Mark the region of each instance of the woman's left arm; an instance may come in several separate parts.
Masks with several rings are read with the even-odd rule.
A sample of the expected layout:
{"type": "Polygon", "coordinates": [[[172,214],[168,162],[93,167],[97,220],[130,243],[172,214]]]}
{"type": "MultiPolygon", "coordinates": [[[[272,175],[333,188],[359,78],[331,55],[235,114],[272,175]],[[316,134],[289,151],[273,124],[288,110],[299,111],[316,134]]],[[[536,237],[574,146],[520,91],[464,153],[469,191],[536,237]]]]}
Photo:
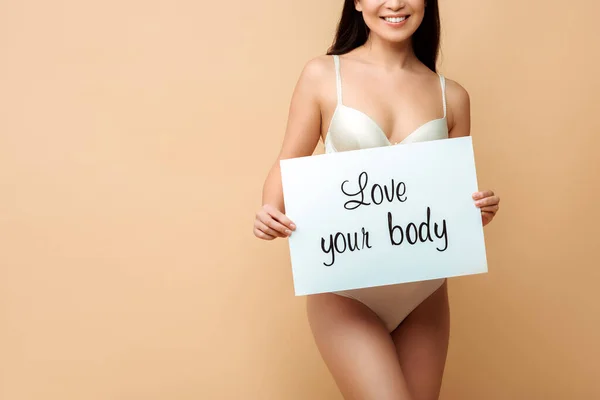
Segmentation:
{"type": "MultiPolygon", "coordinates": [[[[449,138],[458,137],[470,135],[470,100],[468,92],[458,83],[446,78],[446,91],[448,111],[449,138]]],[[[484,190],[473,193],[472,197],[477,207],[480,208],[481,212],[483,226],[487,225],[493,220],[499,209],[500,198],[491,190],[484,190]]]]}

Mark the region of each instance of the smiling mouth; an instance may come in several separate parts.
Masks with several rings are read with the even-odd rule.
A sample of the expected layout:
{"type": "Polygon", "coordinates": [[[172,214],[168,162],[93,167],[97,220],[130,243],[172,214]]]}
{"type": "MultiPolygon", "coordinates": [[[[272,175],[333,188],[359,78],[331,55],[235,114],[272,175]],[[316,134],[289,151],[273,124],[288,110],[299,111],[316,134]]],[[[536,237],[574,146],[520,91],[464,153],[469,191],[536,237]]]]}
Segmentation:
{"type": "Polygon", "coordinates": [[[404,21],[410,17],[407,14],[406,16],[396,17],[380,17],[387,22],[392,23],[400,23],[404,21]]]}

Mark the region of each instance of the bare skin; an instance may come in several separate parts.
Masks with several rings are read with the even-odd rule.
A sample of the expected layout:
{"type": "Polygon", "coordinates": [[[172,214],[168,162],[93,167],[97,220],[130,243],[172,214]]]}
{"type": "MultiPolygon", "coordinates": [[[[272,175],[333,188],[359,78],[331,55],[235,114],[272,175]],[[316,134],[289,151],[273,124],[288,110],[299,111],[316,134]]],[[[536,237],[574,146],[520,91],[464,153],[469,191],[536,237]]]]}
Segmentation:
{"type": "MultiPolygon", "coordinates": [[[[309,322],[319,350],[345,399],[373,399],[432,400],[438,398],[447,354],[450,323],[446,282],[438,290],[416,308],[391,335],[376,315],[358,301],[330,293],[308,296],[307,311],[309,322]]],[[[390,142],[400,141],[420,125],[443,115],[438,77],[425,67],[417,66],[412,70],[381,72],[381,68],[362,61],[363,54],[370,54],[366,49],[360,48],[341,57],[344,74],[345,104],[364,111],[375,119],[390,136],[390,142]],[[385,75],[385,88],[364,85],[364,91],[361,85],[364,75],[385,75]],[[387,106],[403,116],[395,117],[380,111],[387,106]],[[416,110],[411,116],[401,111],[407,108],[416,110]],[[401,86],[402,91],[392,89],[401,86]],[[423,86],[431,89],[424,92],[423,86]],[[382,106],[373,106],[380,101],[382,106]]],[[[468,93],[456,82],[446,78],[449,137],[468,136],[470,129],[468,93]]],[[[308,68],[321,76],[320,84],[327,88],[319,94],[324,118],[319,127],[321,137],[325,137],[336,103],[335,86],[335,71],[329,56],[310,61],[308,68]]]]}
{"type": "MultiPolygon", "coordinates": [[[[450,323],[447,282],[424,301],[391,333],[371,310],[358,301],[331,293],[307,296],[307,314],[317,347],[345,399],[408,400],[438,400],[447,355],[450,323]]],[[[340,56],[343,79],[344,103],[365,113],[377,122],[392,143],[398,142],[424,123],[442,117],[441,91],[438,76],[419,61],[405,39],[391,42],[377,36],[375,31],[365,45],[340,56]]],[[[289,237],[295,229],[295,225],[285,214],[279,165],[279,160],[312,155],[319,141],[324,139],[337,103],[334,64],[330,56],[322,56],[309,61],[304,67],[292,96],[287,126],[280,152],[264,183],[263,205],[256,215],[253,234],[264,240],[289,237]]],[[[447,117],[449,137],[470,136],[470,100],[467,91],[455,81],[446,78],[447,117]]],[[[484,226],[491,222],[499,208],[499,198],[493,191],[485,190],[473,194],[474,203],[480,208],[484,226]]],[[[364,9],[366,21],[368,12],[379,12],[384,2],[387,11],[402,7],[398,1],[369,0],[356,3],[364,9]]],[[[424,4],[418,0],[406,0],[417,9],[424,4]]]]}

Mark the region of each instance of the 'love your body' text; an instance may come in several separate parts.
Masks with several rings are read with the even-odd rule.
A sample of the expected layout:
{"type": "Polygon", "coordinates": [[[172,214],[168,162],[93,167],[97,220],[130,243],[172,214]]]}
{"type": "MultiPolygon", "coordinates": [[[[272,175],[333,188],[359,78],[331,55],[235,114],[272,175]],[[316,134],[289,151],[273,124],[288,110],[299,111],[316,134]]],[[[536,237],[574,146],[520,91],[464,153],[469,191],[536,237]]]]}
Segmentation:
{"type": "MultiPolygon", "coordinates": [[[[426,207],[424,221],[405,221],[401,224],[397,222],[397,216],[388,211],[386,215],[388,243],[392,246],[413,245],[435,241],[440,242],[435,247],[436,251],[444,252],[448,247],[448,233],[446,220],[442,219],[441,223],[431,223],[431,207],[426,207]]],[[[350,199],[344,202],[344,208],[350,211],[369,206],[381,206],[384,202],[391,203],[397,202],[404,203],[408,200],[407,194],[407,185],[403,181],[396,182],[393,178],[389,184],[372,184],[369,188],[369,177],[367,172],[361,172],[353,186],[348,179],[342,183],[340,188],[343,195],[350,199]]],[[[326,266],[332,266],[336,260],[336,255],[352,252],[367,250],[373,247],[373,238],[366,227],[362,227],[355,232],[336,232],[321,238],[321,249],[327,256],[327,261],[322,263],[326,266]]]]}

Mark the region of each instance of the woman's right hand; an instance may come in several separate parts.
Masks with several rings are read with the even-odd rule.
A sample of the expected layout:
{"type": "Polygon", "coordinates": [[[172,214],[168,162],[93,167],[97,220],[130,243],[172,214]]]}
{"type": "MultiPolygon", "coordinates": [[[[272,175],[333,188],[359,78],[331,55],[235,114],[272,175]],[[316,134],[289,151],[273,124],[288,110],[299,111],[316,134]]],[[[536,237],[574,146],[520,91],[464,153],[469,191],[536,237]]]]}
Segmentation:
{"type": "Polygon", "coordinates": [[[256,214],[254,225],[254,235],[259,238],[265,240],[272,240],[278,237],[284,238],[285,237],[289,237],[296,228],[295,224],[286,216],[274,207],[266,203],[256,214]]]}

